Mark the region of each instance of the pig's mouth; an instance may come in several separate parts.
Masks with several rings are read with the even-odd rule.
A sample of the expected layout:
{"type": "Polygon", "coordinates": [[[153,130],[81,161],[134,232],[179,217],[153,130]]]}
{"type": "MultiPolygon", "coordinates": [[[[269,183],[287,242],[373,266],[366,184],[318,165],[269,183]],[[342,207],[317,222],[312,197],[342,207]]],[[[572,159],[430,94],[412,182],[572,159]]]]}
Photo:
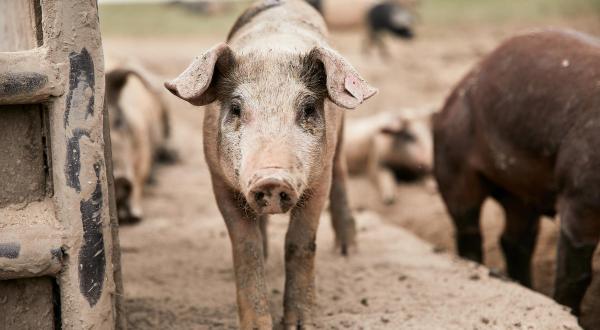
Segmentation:
{"type": "Polygon", "coordinates": [[[258,214],[279,214],[286,213],[297,204],[299,197],[298,189],[294,185],[290,175],[284,171],[280,170],[274,170],[272,171],[261,171],[262,173],[254,175],[245,194],[246,199],[250,207],[258,214]]]}

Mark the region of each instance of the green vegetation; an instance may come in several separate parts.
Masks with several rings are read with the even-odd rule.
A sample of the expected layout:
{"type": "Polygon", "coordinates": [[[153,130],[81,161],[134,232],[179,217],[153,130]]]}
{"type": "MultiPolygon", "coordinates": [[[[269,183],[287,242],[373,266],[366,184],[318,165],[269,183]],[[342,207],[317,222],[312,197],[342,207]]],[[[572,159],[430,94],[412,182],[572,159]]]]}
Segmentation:
{"type": "Polygon", "coordinates": [[[421,10],[423,19],[430,24],[448,24],[464,22],[471,23],[502,23],[524,21],[541,21],[548,18],[567,17],[582,15],[600,14],[600,0],[423,0],[421,10]]]}
{"type": "Polygon", "coordinates": [[[222,14],[210,15],[190,12],[179,6],[164,4],[112,4],[110,5],[100,5],[99,10],[101,29],[103,35],[120,35],[151,36],[183,34],[187,35],[215,33],[222,34],[226,33],[245,5],[237,5],[222,14]]]}
{"type": "MultiPolygon", "coordinates": [[[[550,18],[584,15],[600,14],[600,0],[421,0],[422,4],[419,10],[425,24],[436,25],[449,25],[463,23],[490,23],[497,24],[524,21],[540,21],[550,18]]],[[[224,13],[211,15],[192,13],[178,6],[156,4],[146,5],[138,4],[116,5],[100,5],[100,19],[102,32],[106,35],[127,35],[142,36],[207,34],[209,33],[224,34],[233,23],[238,15],[247,4],[242,2],[224,13]]]]}

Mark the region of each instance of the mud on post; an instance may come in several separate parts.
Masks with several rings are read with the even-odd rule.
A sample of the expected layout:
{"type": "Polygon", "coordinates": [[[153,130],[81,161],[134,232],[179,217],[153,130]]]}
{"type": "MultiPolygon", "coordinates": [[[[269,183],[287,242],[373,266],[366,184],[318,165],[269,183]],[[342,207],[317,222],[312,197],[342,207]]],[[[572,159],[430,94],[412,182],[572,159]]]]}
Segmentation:
{"type": "Polygon", "coordinates": [[[104,107],[104,71],[96,1],[56,0],[21,0],[17,1],[0,1],[0,27],[4,33],[0,37],[0,300],[0,325],[10,329],[87,329],[91,328],[112,329],[124,327],[121,303],[122,292],[117,233],[112,186],[108,135],[104,107]]]}

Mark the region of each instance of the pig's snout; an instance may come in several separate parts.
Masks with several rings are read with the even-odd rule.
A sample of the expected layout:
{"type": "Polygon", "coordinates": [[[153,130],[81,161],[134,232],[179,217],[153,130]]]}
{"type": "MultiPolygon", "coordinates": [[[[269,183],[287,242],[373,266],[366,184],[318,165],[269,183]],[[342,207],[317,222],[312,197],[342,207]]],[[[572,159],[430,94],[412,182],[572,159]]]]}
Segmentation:
{"type": "Polygon", "coordinates": [[[246,198],[250,206],[259,214],[272,214],[285,213],[296,205],[299,196],[297,191],[294,187],[291,179],[283,175],[270,175],[268,176],[262,176],[258,177],[250,184],[246,198]]]}

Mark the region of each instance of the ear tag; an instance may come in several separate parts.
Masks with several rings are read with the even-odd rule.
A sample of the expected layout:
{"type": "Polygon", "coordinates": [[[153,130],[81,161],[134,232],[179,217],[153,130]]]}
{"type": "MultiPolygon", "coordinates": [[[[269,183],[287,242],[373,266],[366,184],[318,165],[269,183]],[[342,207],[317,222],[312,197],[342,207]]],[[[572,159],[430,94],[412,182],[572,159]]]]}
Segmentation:
{"type": "Polygon", "coordinates": [[[361,103],[363,102],[364,98],[364,96],[362,90],[360,86],[360,82],[356,76],[351,74],[346,76],[345,81],[345,88],[347,92],[348,92],[361,103]]]}

